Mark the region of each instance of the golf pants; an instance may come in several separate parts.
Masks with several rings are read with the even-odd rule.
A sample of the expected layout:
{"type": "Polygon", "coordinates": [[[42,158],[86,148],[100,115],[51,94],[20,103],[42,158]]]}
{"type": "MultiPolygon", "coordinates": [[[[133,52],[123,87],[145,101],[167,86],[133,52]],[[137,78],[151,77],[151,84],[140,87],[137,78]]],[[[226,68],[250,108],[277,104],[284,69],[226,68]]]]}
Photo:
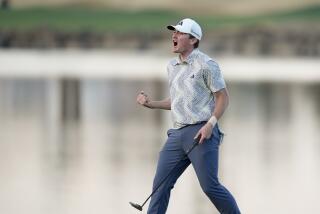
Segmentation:
{"type": "Polygon", "coordinates": [[[199,180],[201,188],[218,210],[220,213],[231,214],[239,214],[240,212],[235,200],[229,191],[218,182],[218,153],[222,135],[217,125],[213,129],[211,138],[206,140],[201,144],[194,148],[185,159],[181,160],[186,153],[187,150],[193,145],[195,136],[199,130],[205,123],[205,122],[188,126],[178,129],[169,129],[167,133],[168,137],[167,141],[161,151],[159,158],[155,177],[153,183],[153,189],[155,189],[162,180],[177,163],[179,163],[168,178],[160,187],[151,198],[147,214],[163,214],[166,212],[170,196],[170,192],[179,177],[191,163],[199,180]]]}

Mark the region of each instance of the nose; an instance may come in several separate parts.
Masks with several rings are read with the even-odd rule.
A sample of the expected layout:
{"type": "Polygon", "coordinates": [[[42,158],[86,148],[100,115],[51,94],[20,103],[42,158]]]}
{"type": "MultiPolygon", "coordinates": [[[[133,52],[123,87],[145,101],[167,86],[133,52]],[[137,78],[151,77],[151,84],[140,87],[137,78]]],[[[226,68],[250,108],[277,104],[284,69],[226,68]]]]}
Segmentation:
{"type": "Polygon", "coordinates": [[[178,31],[173,31],[172,36],[172,38],[176,38],[177,32],[178,31]]]}

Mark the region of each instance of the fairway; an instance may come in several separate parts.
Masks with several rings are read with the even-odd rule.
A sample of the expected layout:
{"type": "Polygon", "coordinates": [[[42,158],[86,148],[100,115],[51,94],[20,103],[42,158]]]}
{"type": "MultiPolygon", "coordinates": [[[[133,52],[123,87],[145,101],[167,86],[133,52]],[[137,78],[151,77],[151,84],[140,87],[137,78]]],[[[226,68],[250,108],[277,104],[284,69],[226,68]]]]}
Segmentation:
{"type": "MultiPolygon", "coordinates": [[[[182,18],[190,16],[192,14],[161,10],[152,10],[130,11],[93,8],[73,7],[58,7],[54,8],[31,8],[3,10],[0,11],[0,30],[20,30],[20,31],[48,28],[63,32],[77,32],[81,31],[104,32],[118,33],[139,32],[161,32],[163,27],[169,23],[173,23],[182,18]]],[[[204,29],[209,30],[228,28],[240,27],[253,25],[257,26],[267,24],[277,26],[283,26],[292,23],[303,25],[308,24],[316,24],[320,19],[320,6],[304,8],[299,10],[287,11],[269,14],[264,14],[253,16],[224,16],[192,15],[194,18],[203,24],[204,29]]]]}

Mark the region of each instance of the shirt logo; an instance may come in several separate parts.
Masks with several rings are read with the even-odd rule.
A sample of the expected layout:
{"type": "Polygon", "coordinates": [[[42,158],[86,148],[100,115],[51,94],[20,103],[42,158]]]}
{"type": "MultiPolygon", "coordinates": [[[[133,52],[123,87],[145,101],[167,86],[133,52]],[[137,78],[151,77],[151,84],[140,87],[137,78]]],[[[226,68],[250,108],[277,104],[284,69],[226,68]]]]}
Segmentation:
{"type": "Polygon", "coordinates": [[[194,78],[194,73],[192,76],[189,77],[192,79],[194,78]]]}

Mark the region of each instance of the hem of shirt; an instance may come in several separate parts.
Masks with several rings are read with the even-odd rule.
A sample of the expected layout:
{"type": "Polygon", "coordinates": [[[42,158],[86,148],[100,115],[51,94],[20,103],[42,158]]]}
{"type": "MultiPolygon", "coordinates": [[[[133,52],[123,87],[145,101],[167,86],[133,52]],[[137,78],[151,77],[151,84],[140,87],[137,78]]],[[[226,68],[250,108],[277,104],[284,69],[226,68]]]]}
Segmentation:
{"type": "Polygon", "coordinates": [[[198,125],[203,123],[207,123],[209,121],[200,121],[198,122],[197,122],[189,124],[181,124],[178,126],[173,126],[173,129],[179,129],[192,125],[198,125]]]}

